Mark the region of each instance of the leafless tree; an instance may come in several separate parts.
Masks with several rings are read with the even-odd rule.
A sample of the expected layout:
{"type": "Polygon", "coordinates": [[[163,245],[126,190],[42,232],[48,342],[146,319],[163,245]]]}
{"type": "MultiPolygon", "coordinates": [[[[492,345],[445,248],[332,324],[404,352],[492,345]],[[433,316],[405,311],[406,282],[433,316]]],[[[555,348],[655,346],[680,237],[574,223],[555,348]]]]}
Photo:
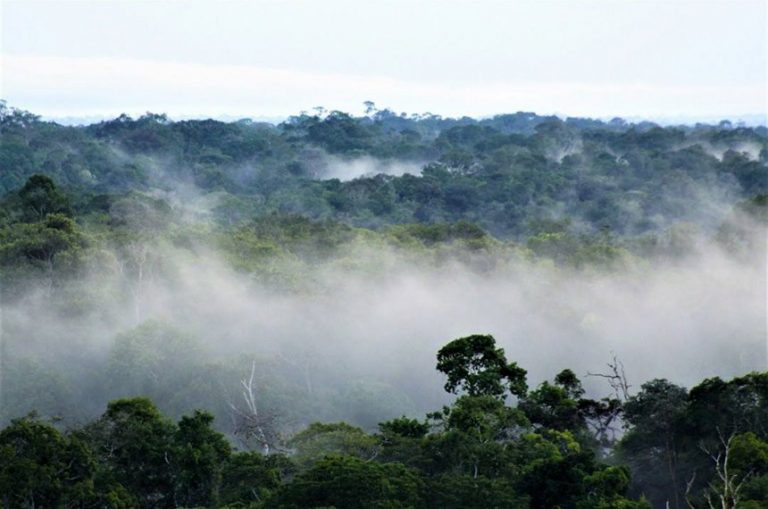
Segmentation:
{"type": "Polygon", "coordinates": [[[623,363],[614,353],[611,362],[607,363],[608,371],[604,373],[596,373],[588,372],[587,376],[602,378],[606,380],[612,389],[612,396],[595,403],[594,408],[588,408],[588,416],[587,423],[597,440],[601,442],[612,442],[616,440],[621,421],[621,416],[625,402],[629,399],[631,386],[628,382],[623,363]]]}
{"type": "Polygon", "coordinates": [[[630,396],[629,391],[631,387],[627,380],[624,366],[620,359],[618,359],[617,355],[613,354],[612,361],[606,364],[609,369],[608,373],[594,373],[588,372],[588,376],[603,378],[607,380],[613,391],[615,398],[621,401],[625,401],[629,399],[630,396]]]}
{"type": "Polygon", "coordinates": [[[234,434],[240,438],[247,447],[254,441],[260,446],[264,454],[268,454],[279,447],[281,440],[276,428],[276,418],[275,413],[259,411],[254,383],[257,362],[253,361],[249,378],[241,380],[242,396],[245,404],[244,408],[229,401],[232,412],[234,427],[234,434]]]}
{"type": "MultiPolygon", "coordinates": [[[[737,433],[733,432],[726,440],[719,428],[717,429],[720,444],[715,452],[700,443],[699,448],[713,461],[716,475],[715,481],[709,483],[705,498],[708,509],[735,509],[739,508],[740,492],[744,484],[754,472],[750,471],[740,476],[730,470],[729,460],[732,449],[732,442],[737,433]]],[[[690,498],[690,492],[696,477],[695,471],[686,485],[686,503],[690,509],[696,509],[690,498]]]]}

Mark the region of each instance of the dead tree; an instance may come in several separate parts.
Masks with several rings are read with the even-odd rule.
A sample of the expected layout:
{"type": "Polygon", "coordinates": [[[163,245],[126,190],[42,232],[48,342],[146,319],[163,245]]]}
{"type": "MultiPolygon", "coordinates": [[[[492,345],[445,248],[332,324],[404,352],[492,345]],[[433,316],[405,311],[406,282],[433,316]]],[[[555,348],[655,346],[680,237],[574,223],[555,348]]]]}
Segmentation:
{"type": "Polygon", "coordinates": [[[630,398],[629,390],[632,386],[628,383],[623,363],[618,358],[614,353],[611,362],[606,364],[609,369],[609,373],[594,373],[588,372],[588,376],[603,378],[607,380],[614,393],[614,397],[621,401],[626,401],[630,398]]]}
{"type": "Polygon", "coordinates": [[[601,442],[615,442],[625,402],[629,399],[631,386],[628,382],[623,364],[614,353],[611,362],[607,363],[608,373],[594,373],[588,372],[587,376],[602,378],[606,380],[611,388],[613,393],[611,397],[604,398],[599,401],[587,401],[591,404],[586,408],[587,422],[597,440],[601,442]]]}
{"type": "Polygon", "coordinates": [[[254,381],[256,370],[256,362],[252,361],[250,378],[241,380],[242,395],[245,405],[244,409],[230,401],[229,405],[232,411],[235,436],[239,437],[245,446],[249,446],[254,441],[259,445],[265,455],[269,454],[279,447],[280,437],[276,430],[276,419],[274,413],[259,411],[254,385],[254,381]]]}
{"type": "MultiPolygon", "coordinates": [[[[736,434],[732,432],[726,441],[718,427],[717,431],[720,443],[716,452],[713,452],[702,444],[698,447],[714,462],[716,480],[709,483],[705,498],[708,509],[734,509],[739,508],[740,492],[744,484],[752,475],[752,470],[741,476],[730,471],[729,459],[732,448],[732,442],[736,434]]],[[[696,509],[690,499],[690,491],[695,479],[695,472],[687,483],[686,496],[686,503],[690,509],[696,509]]]]}

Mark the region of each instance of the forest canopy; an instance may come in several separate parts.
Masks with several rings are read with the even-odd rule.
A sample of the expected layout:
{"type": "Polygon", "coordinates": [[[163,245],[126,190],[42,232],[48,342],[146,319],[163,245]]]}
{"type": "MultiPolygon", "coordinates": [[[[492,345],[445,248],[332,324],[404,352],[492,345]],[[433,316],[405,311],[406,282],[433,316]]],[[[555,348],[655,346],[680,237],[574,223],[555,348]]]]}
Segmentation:
{"type": "MultiPolygon", "coordinates": [[[[359,508],[363,507],[442,508],[648,508],[655,506],[693,507],[721,499],[724,507],[760,508],[768,498],[768,438],[764,424],[768,419],[768,373],[753,373],[726,382],[718,378],[705,380],[689,391],[660,378],[644,384],[638,393],[628,397],[620,392],[600,400],[585,399],[580,380],[568,369],[531,390],[525,389],[525,371],[508,362],[492,336],[475,335],[454,340],[439,350],[437,368],[449,378],[448,390],[459,384],[465,388],[452,404],[417,420],[405,416],[379,423],[376,431],[368,432],[345,423],[314,423],[287,441],[271,438],[272,453],[234,449],[225,436],[212,428],[213,414],[198,410],[175,423],[161,414],[150,399],[138,397],[114,400],[97,420],[64,432],[34,415],[14,420],[0,432],[0,491],[4,507],[80,507],[359,508]],[[516,404],[507,404],[507,392],[500,389],[511,373],[497,366],[510,367],[518,386],[508,388],[517,398],[516,404]],[[619,439],[607,437],[623,418],[626,433],[619,439]],[[478,376],[487,383],[475,385],[478,376]]],[[[244,436],[268,451],[265,431],[271,424],[253,408],[246,416],[244,436]]],[[[620,371],[614,371],[615,381],[625,383],[620,371]]]]}
{"type": "Polygon", "coordinates": [[[513,113],[480,119],[401,114],[369,105],[365,117],[318,109],[275,125],[251,121],[173,120],[162,114],[126,115],[85,126],[64,126],[0,103],[0,508],[63,507],[276,507],[681,508],[725,501],[725,507],[768,508],[765,278],[768,214],[768,129],[730,124],[675,126],[513,113]]]}

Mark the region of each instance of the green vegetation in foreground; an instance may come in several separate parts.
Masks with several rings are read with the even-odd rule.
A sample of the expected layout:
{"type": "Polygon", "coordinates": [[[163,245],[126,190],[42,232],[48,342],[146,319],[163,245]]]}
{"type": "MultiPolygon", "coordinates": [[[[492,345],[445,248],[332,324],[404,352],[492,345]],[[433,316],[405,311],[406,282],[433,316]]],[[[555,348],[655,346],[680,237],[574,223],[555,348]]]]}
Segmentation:
{"type": "MultiPolygon", "coordinates": [[[[211,427],[213,415],[198,410],[175,423],[162,415],[149,399],[140,397],[113,400],[98,420],[64,432],[34,416],[17,419],[0,432],[0,502],[5,509],[114,507],[167,508],[184,507],[273,508],[593,508],[704,507],[716,502],[720,508],[766,508],[768,489],[768,373],[753,373],[728,381],[707,379],[689,391],[661,379],[644,384],[638,393],[627,397],[622,391],[601,400],[585,399],[580,380],[568,369],[532,390],[527,387],[525,370],[507,359],[490,335],[475,335],[454,340],[438,351],[437,368],[446,378],[445,389],[459,396],[452,404],[419,420],[402,417],[379,424],[377,432],[371,434],[345,423],[315,423],[286,440],[269,438],[269,422],[256,411],[242,413],[244,434],[270,454],[232,448],[226,438],[211,427]],[[625,434],[617,441],[613,434],[622,421],[625,434]]],[[[618,371],[613,372],[617,389],[625,382],[618,371]]]]}

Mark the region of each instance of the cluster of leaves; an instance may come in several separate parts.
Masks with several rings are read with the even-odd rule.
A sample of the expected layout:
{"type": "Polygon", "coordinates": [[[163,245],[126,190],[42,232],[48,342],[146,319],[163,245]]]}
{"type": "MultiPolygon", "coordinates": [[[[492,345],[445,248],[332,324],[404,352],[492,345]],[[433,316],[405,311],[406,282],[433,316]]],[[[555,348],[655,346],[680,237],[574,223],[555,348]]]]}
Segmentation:
{"type": "Polygon", "coordinates": [[[373,434],[345,423],[314,424],[292,437],[278,455],[234,450],[226,438],[212,428],[213,415],[198,410],[175,423],[161,415],[149,398],[136,397],[112,401],[100,418],[84,426],[64,432],[34,416],[17,419],[0,432],[0,501],[8,508],[57,507],[171,508],[176,507],[280,508],[333,507],[340,509],[365,507],[400,508],[574,508],[635,509],[681,505],[683,499],[692,508],[721,496],[725,508],[760,508],[768,498],[768,414],[768,373],[754,373],[729,381],[708,379],[689,392],[664,380],[654,380],[621,404],[628,432],[615,447],[616,455],[600,453],[589,424],[615,409],[613,399],[587,400],[578,378],[568,369],[529,392],[524,370],[506,358],[491,336],[475,335],[452,341],[438,352],[438,369],[447,376],[446,390],[460,394],[453,404],[420,420],[403,417],[381,423],[373,434]],[[505,401],[512,394],[517,404],[505,401]]]}
{"type": "Polygon", "coordinates": [[[0,192],[16,191],[34,173],[46,174],[83,197],[76,205],[88,209],[88,196],[174,188],[182,182],[222,197],[215,216],[223,223],[239,223],[265,213],[298,214],[315,219],[332,219],[356,226],[379,227],[392,224],[473,222],[496,236],[518,239],[541,233],[536,227],[544,221],[572,218],[580,234],[608,230],[619,235],[652,233],[681,221],[710,225],[719,220],[720,206],[768,192],[766,129],[722,125],[666,128],[647,123],[604,122],[571,118],[564,120],[521,112],[483,120],[397,115],[385,109],[360,118],[337,112],[296,116],[277,126],[246,121],[227,123],[210,120],[172,122],[165,115],[148,114],[136,119],[125,116],[84,127],[67,127],[39,120],[36,116],[1,105],[0,112],[0,192]],[[421,164],[421,175],[368,175],[349,181],[324,178],[329,167],[361,158],[421,164]]]}

